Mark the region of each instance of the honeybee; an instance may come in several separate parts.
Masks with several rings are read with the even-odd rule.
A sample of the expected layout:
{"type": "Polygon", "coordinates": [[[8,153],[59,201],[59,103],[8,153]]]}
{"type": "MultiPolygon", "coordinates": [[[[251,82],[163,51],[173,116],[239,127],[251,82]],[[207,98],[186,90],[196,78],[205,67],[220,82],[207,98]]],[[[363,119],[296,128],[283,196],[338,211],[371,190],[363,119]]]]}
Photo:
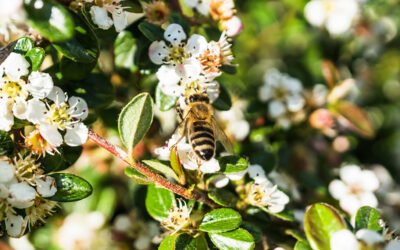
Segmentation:
{"type": "Polygon", "coordinates": [[[181,136],[180,140],[186,137],[191,145],[194,152],[199,159],[206,161],[210,160],[215,156],[216,146],[216,141],[220,141],[227,151],[228,152],[232,152],[232,146],[229,140],[223,131],[218,125],[214,117],[214,110],[210,102],[210,100],[205,90],[204,90],[197,84],[192,84],[188,87],[187,87],[183,96],[182,102],[178,101],[176,105],[176,110],[180,119],[179,132],[181,136]]]}

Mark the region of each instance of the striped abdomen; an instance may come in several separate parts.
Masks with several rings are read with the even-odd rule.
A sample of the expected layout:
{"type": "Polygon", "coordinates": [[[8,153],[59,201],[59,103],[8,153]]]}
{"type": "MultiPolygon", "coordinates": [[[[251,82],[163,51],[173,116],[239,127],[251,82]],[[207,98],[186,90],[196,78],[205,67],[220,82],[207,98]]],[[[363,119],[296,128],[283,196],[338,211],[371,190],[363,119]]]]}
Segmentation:
{"type": "Polygon", "coordinates": [[[214,132],[210,123],[206,121],[194,121],[189,128],[189,132],[188,137],[194,151],[199,158],[206,161],[210,160],[214,156],[215,150],[215,141],[214,132]]]}

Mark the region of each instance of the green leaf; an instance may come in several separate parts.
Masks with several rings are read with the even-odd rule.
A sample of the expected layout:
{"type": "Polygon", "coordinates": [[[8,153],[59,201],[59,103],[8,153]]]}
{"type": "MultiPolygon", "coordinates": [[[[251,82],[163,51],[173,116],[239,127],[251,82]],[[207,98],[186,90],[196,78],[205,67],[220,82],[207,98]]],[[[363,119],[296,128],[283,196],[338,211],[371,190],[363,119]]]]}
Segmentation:
{"type": "Polygon", "coordinates": [[[168,190],[163,188],[158,188],[153,184],[148,186],[145,203],[148,213],[155,219],[159,221],[160,221],[168,217],[170,209],[171,209],[175,201],[175,198],[174,193],[168,190]]]}
{"type": "Polygon", "coordinates": [[[234,155],[230,155],[228,156],[224,156],[219,158],[218,161],[220,165],[222,170],[225,174],[229,174],[234,173],[245,171],[248,167],[249,164],[247,160],[243,157],[238,156],[234,155]]]}
{"type": "Polygon", "coordinates": [[[294,247],[294,250],[312,250],[312,249],[308,242],[306,241],[297,241],[294,247]]]}
{"type": "Polygon", "coordinates": [[[367,206],[362,206],[357,212],[355,220],[355,226],[356,230],[365,229],[367,229],[380,232],[379,231],[382,229],[378,221],[382,218],[381,217],[380,213],[374,208],[367,206]]]}
{"type": "Polygon", "coordinates": [[[60,63],[60,70],[62,74],[62,78],[67,80],[78,81],[84,79],[93,69],[96,65],[97,62],[95,61],[91,63],[82,63],[76,62],[66,57],[62,57],[60,63]]]}
{"type": "Polygon", "coordinates": [[[68,40],[72,38],[74,34],[74,24],[73,19],[71,15],[66,8],[62,5],[53,0],[24,0],[24,4],[28,19],[28,23],[35,29],[44,37],[53,42],[64,41],[68,40]]]}
{"type": "Polygon", "coordinates": [[[209,233],[209,236],[211,240],[216,247],[221,250],[247,250],[254,249],[255,244],[252,235],[247,231],[241,228],[232,231],[220,233],[209,233]]]}
{"type": "Polygon", "coordinates": [[[178,99],[178,97],[174,96],[170,96],[163,93],[159,84],[158,84],[156,88],[156,93],[155,97],[157,106],[158,106],[161,111],[167,111],[174,107],[178,99]]]}
{"type": "Polygon", "coordinates": [[[96,36],[89,26],[78,16],[74,14],[74,18],[75,26],[74,28],[75,32],[75,36],[71,39],[63,42],[53,43],[53,45],[63,56],[68,58],[75,62],[84,63],[91,63],[96,62],[99,54],[99,45],[98,40],[96,36]]]}
{"type": "Polygon", "coordinates": [[[224,72],[230,74],[236,74],[237,72],[237,67],[232,65],[222,65],[220,69],[224,72]]]}
{"type": "Polygon", "coordinates": [[[18,39],[13,47],[13,51],[17,53],[23,54],[24,55],[30,50],[33,48],[34,48],[34,43],[32,39],[28,37],[23,37],[19,39],[18,39]]]}
{"type": "Polygon", "coordinates": [[[178,175],[180,184],[185,184],[186,182],[186,177],[181,164],[179,158],[178,154],[176,150],[176,147],[172,147],[171,149],[170,156],[170,161],[171,167],[176,174],[178,175]]]}
{"type": "Polygon", "coordinates": [[[208,197],[218,204],[225,207],[235,207],[236,203],[237,203],[238,199],[235,194],[227,190],[223,189],[215,188],[217,189],[211,189],[208,193],[208,197]]]}
{"type": "Polygon", "coordinates": [[[12,139],[8,133],[4,131],[0,130],[0,156],[8,156],[12,154],[14,150],[14,143],[12,139]]]}
{"type": "Polygon", "coordinates": [[[142,21],[139,25],[138,27],[140,31],[144,34],[145,37],[151,41],[157,41],[162,40],[164,39],[163,34],[164,34],[164,30],[160,27],[153,24],[149,23],[145,21],[142,21]]]}
{"type": "Polygon", "coordinates": [[[45,157],[41,159],[41,164],[45,172],[46,173],[64,170],[68,168],[76,162],[80,156],[82,152],[82,148],[81,146],[77,147],[70,147],[65,145],[58,148],[59,153],[56,153],[52,155],[47,153],[45,157]]]}
{"type": "Polygon", "coordinates": [[[138,1],[134,1],[130,0],[132,1],[121,1],[121,3],[124,9],[124,11],[126,11],[134,13],[143,13],[143,9],[141,3],[138,1]]]}
{"type": "Polygon", "coordinates": [[[150,180],[144,175],[139,172],[135,169],[131,167],[126,167],[124,171],[125,175],[132,179],[133,180],[137,183],[143,185],[147,185],[152,183],[152,181],[150,180]]]}
{"type": "Polygon", "coordinates": [[[38,71],[45,57],[45,53],[44,49],[37,47],[30,49],[26,54],[26,58],[27,56],[29,60],[31,65],[32,65],[32,71],[38,71]]]}
{"type": "Polygon", "coordinates": [[[143,160],[143,164],[144,163],[152,169],[158,172],[163,174],[168,177],[170,177],[176,180],[177,181],[179,181],[179,178],[175,173],[170,166],[166,165],[161,162],[157,160],[143,160]]]}
{"type": "Polygon", "coordinates": [[[217,109],[219,110],[226,111],[230,109],[232,105],[232,102],[229,94],[226,88],[221,84],[220,85],[220,94],[218,98],[213,102],[213,106],[217,109]]]}
{"type": "Polygon", "coordinates": [[[164,239],[161,243],[158,249],[161,250],[206,250],[208,249],[207,242],[204,236],[205,235],[200,235],[194,238],[191,236],[186,234],[183,234],[179,235],[170,235],[165,238],[164,239]]]}
{"type": "Polygon", "coordinates": [[[46,199],[61,202],[68,202],[81,200],[91,195],[92,191],[92,186],[84,179],[80,177],[71,174],[63,173],[56,173],[49,176],[55,178],[57,190],[56,194],[53,196],[46,199]]]}
{"type": "Polygon", "coordinates": [[[122,31],[124,32],[119,33],[115,41],[114,46],[115,61],[115,65],[120,68],[125,68],[130,70],[133,71],[137,68],[134,64],[134,58],[137,47],[136,46],[136,42],[131,32],[127,31],[122,31]]]}
{"type": "Polygon", "coordinates": [[[274,217],[278,218],[282,220],[289,221],[294,221],[295,219],[293,212],[289,210],[286,210],[279,213],[274,213],[270,212],[267,208],[263,207],[259,207],[260,209],[274,217]]]}
{"type": "Polygon", "coordinates": [[[213,233],[217,233],[229,231],[238,228],[242,220],[241,215],[236,211],[232,209],[228,208],[219,208],[221,209],[216,209],[206,214],[205,215],[199,227],[201,231],[213,233]]]}
{"type": "Polygon", "coordinates": [[[151,125],[153,118],[153,101],[148,93],[143,93],[134,97],[122,110],[120,114],[118,122],[118,126],[120,137],[124,145],[128,148],[129,152],[132,152],[134,146],[144,137],[151,125]]]}
{"type": "Polygon", "coordinates": [[[253,237],[255,242],[257,242],[261,241],[263,234],[263,233],[260,227],[254,224],[247,222],[242,222],[241,227],[249,232],[253,237]]]}
{"type": "Polygon", "coordinates": [[[330,250],[330,240],[331,234],[338,231],[346,228],[345,222],[341,216],[335,208],[327,204],[323,203],[318,203],[310,206],[307,210],[305,216],[304,226],[307,239],[314,250],[330,250]]]}

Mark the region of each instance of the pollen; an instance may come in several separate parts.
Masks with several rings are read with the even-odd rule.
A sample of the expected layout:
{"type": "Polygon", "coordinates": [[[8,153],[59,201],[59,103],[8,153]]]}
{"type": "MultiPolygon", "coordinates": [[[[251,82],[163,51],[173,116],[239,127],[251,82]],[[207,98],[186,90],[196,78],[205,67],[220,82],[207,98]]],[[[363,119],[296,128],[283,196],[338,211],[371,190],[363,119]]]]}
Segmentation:
{"type": "Polygon", "coordinates": [[[41,156],[45,156],[47,154],[45,153],[53,154],[55,151],[57,149],[50,144],[41,136],[40,131],[36,129],[36,130],[33,131],[29,133],[29,135],[25,137],[25,145],[32,153],[33,154],[41,156]]]}
{"type": "Polygon", "coordinates": [[[12,81],[7,78],[9,77],[3,77],[2,82],[0,89],[0,96],[4,98],[4,97],[9,99],[10,101],[14,102],[17,98],[21,98],[25,99],[28,95],[28,93],[24,90],[23,86],[25,85],[25,81],[21,80],[17,81],[12,81]]]}
{"type": "Polygon", "coordinates": [[[71,122],[72,118],[69,113],[69,106],[66,102],[59,104],[52,104],[49,109],[49,116],[48,116],[46,121],[50,124],[55,125],[61,130],[65,130],[71,122]]]}

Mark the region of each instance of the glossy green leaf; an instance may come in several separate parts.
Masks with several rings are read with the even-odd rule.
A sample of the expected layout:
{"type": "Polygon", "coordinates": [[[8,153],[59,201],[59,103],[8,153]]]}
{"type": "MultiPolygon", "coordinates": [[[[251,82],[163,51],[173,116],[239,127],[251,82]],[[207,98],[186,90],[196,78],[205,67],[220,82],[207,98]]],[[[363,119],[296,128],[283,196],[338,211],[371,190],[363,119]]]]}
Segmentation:
{"type": "Polygon", "coordinates": [[[226,73],[231,74],[236,74],[237,72],[237,66],[229,65],[223,65],[222,67],[221,65],[221,70],[226,73]]]}
{"type": "Polygon", "coordinates": [[[178,97],[174,96],[169,96],[163,93],[161,89],[159,83],[156,88],[156,93],[155,97],[157,106],[158,106],[161,111],[167,111],[173,108],[175,105],[178,99],[178,97]]]}
{"type": "Polygon", "coordinates": [[[131,167],[126,167],[124,171],[125,175],[127,176],[133,180],[137,183],[143,185],[147,185],[152,183],[152,181],[150,180],[144,175],[139,172],[135,169],[131,167]]]}
{"type": "Polygon", "coordinates": [[[44,37],[53,42],[65,41],[71,39],[74,34],[74,24],[73,19],[66,7],[60,4],[53,0],[24,0],[25,10],[27,14],[28,19],[28,23],[35,29],[44,37]]]}
{"type": "Polygon", "coordinates": [[[6,156],[11,155],[14,150],[14,143],[12,139],[8,133],[4,131],[0,130],[0,156],[6,156]]]}
{"type": "Polygon", "coordinates": [[[129,1],[122,1],[121,3],[124,9],[124,11],[135,13],[143,13],[143,9],[141,4],[140,1],[136,0],[131,0],[129,1]]]}
{"type": "Polygon", "coordinates": [[[229,191],[224,189],[214,188],[216,189],[211,189],[208,193],[208,197],[218,204],[225,207],[235,207],[236,203],[237,203],[238,199],[236,196],[236,195],[229,191]]]}
{"type": "Polygon", "coordinates": [[[248,167],[249,164],[247,160],[243,157],[238,156],[234,155],[230,155],[228,156],[224,156],[219,158],[218,161],[221,167],[221,169],[224,173],[228,174],[240,172],[245,171],[248,167]]]}
{"type": "Polygon", "coordinates": [[[161,250],[206,250],[208,249],[207,242],[203,234],[196,237],[195,238],[189,235],[185,234],[181,234],[179,235],[170,235],[165,238],[164,239],[161,243],[158,249],[161,250]]]}
{"type": "Polygon", "coordinates": [[[255,244],[252,236],[249,232],[244,229],[240,228],[237,229],[233,231],[232,231],[220,233],[209,233],[209,236],[212,242],[218,249],[223,250],[247,250],[254,249],[255,244]]]}
{"type": "Polygon", "coordinates": [[[381,227],[379,223],[381,216],[379,212],[374,208],[367,206],[362,206],[357,212],[355,220],[355,226],[356,230],[365,229],[367,229],[375,231],[381,231],[381,227]]]}
{"type": "Polygon", "coordinates": [[[339,213],[335,208],[327,204],[323,203],[318,203],[310,206],[306,211],[304,225],[306,235],[309,242],[313,250],[330,250],[330,240],[331,234],[340,230],[346,229],[346,225],[344,220],[339,213]]]}
{"type": "Polygon", "coordinates": [[[221,84],[220,85],[220,94],[218,98],[213,102],[213,106],[217,109],[219,110],[226,111],[230,109],[232,105],[232,103],[230,95],[225,87],[221,84]]]}
{"type": "Polygon", "coordinates": [[[116,67],[128,69],[132,71],[136,68],[134,64],[134,58],[137,47],[136,46],[136,41],[131,32],[125,31],[124,31],[120,33],[119,34],[116,39],[114,45],[115,63],[116,67]]]}
{"type": "Polygon", "coordinates": [[[143,163],[148,166],[155,171],[163,174],[167,177],[170,177],[176,180],[177,181],[179,181],[179,178],[175,173],[170,166],[166,165],[161,162],[157,160],[143,160],[143,163]]]}
{"type": "Polygon", "coordinates": [[[46,55],[44,49],[37,47],[31,49],[26,53],[26,57],[29,59],[32,69],[32,71],[38,71],[46,55]]]}
{"type": "Polygon", "coordinates": [[[56,194],[53,196],[46,199],[61,202],[68,202],[81,200],[91,195],[92,191],[92,186],[84,179],[78,176],[66,173],[56,173],[49,176],[55,178],[57,190],[56,194]]]}
{"type": "Polygon", "coordinates": [[[165,38],[163,38],[164,30],[160,27],[150,23],[144,21],[139,24],[139,30],[143,33],[145,37],[151,41],[155,41],[162,40],[165,38]]]}
{"type": "Polygon", "coordinates": [[[297,241],[294,247],[294,250],[312,250],[312,249],[308,242],[306,241],[297,241]]]}
{"type": "Polygon", "coordinates": [[[98,40],[96,36],[89,26],[78,16],[74,15],[75,28],[74,26],[75,36],[67,41],[55,43],[53,45],[56,49],[66,57],[73,61],[81,63],[91,63],[96,62],[99,54],[99,45],[98,40]]]}
{"type": "Polygon", "coordinates": [[[118,126],[120,137],[124,145],[128,148],[129,152],[132,152],[134,146],[144,137],[151,125],[153,118],[153,101],[148,93],[143,93],[134,97],[122,110],[120,114],[118,122],[118,126]]]}
{"type": "Polygon", "coordinates": [[[80,146],[76,147],[62,146],[58,148],[59,153],[56,153],[52,155],[47,153],[45,157],[41,159],[41,163],[42,167],[46,173],[60,171],[64,170],[68,168],[75,163],[80,156],[82,152],[82,147],[80,146]]]}
{"type": "Polygon", "coordinates": [[[170,161],[171,167],[175,173],[176,173],[179,178],[179,183],[184,184],[186,181],[186,177],[179,159],[179,156],[176,150],[176,147],[172,147],[171,149],[170,156],[170,161]]]}
{"type": "Polygon", "coordinates": [[[160,221],[168,217],[170,209],[171,209],[175,201],[175,197],[173,193],[170,191],[166,189],[157,187],[153,184],[148,186],[145,203],[148,213],[155,219],[159,221],[160,221]]]}
{"type": "Polygon", "coordinates": [[[67,80],[78,81],[84,79],[93,69],[96,65],[97,62],[95,61],[91,63],[82,63],[76,62],[66,57],[62,57],[60,64],[60,70],[62,74],[62,78],[67,80]]]}
{"type": "Polygon", "coordinates": [[[28,37],[23,37],[19,39],[18,39],[14,45],[13,47],[13,51],[17,53],[23,54],[24,55],[33,48],[34,48],[34,43],[32,39],[28,37]]]}
{"type": "Polygon", "coordinates": [[[224,232],[233,230],[239,227],[242,220],[241,215],[236,211],[232,209],[228,208],[219,208],[221,209],[216,209],[206,214],[205,215],[199,227],[200,230],[205,232],[216,233],[224,232]]]}

